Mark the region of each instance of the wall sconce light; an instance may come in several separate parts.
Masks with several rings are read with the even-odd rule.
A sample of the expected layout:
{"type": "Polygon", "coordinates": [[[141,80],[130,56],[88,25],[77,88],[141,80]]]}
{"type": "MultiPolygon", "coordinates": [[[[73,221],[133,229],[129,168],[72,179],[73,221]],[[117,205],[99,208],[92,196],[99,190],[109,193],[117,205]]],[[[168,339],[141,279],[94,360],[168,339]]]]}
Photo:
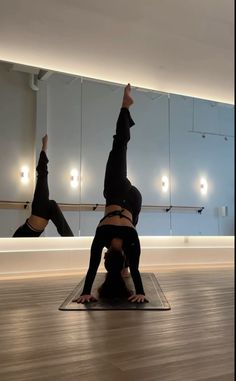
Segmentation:
{"type": "Polygon", "coordinates": [[[163,192],[167,192],[169,188],[169,181],[167,176],[162,176],[162,190],[163,192]]]}
{"type": "Polygon", "coordinates": [[[27,184],[29,181],[29,167],[27,166],[23,166],[21,169],[21,181],[23,184],[27,184]]]}
{"type": "Polygon", "coordinates": [[[78,171],[76,169],[72,169],[70,173],[71,176],[70,177],[71,181],[70,179],[71,187],[73,188],[77,188],[79,184],[78,177],[78,171]]]}
{"type": "Polygon", "coordinates": [[[200,183],[200,188],[201,194],[205,195],[206,193],[207,195],[208,185],[207,180],[205,178],[201,178],[200,183]]]}

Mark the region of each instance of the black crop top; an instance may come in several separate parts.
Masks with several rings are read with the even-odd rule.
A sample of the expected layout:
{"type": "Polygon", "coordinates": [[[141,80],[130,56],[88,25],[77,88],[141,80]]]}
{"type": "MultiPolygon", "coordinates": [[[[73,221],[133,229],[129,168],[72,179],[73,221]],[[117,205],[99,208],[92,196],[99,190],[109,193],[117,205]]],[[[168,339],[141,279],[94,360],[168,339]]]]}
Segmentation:
{"type": "Polygon", "coordinates": [[[130,272],[135,286],[136,294],[141,294],[145,295],[139,270],[140,244],[137,232],[135,228],[127,226],[106,225],[102,225],[96,229],[96,233],[91,246],[89,268],[87,272],[83,289],[82,295],[87,295],[91,293],[92,286],[101,260],[102,253],[103,247],[109,248],[113,238],[119,238],[123,239],[123,249],[128,260],[129,264],[130,272]]]}
{"type": "Polygon", "coordinates": [[[28,222],[28,218],[26,221],[26,222],[17,229],[14,234],[13,237],[38,237],[44,232],[42,231],[38,231],[33,229],[28,222]]]}
{"type": "Polygon", "coordinates": [[[127,216],[123,214],[124,209],[120,210],[115,210],[108,213],[99,221],[101,222],[107,218],[108,217],[119,216],[121,218],[126,218],[128,220],[132,223],[133,223],[132,219],[131,219],[127,216]]]}

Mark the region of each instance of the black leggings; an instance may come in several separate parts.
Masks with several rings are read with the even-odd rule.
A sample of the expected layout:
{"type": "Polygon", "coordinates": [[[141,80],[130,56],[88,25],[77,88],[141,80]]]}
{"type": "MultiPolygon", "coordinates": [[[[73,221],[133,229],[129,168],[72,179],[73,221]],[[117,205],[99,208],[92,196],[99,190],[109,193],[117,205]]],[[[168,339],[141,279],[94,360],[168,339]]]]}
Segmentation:
{"type": "MultiPolygon", "coordinates": [[[[49,220],[51,219],[57,229],[58,233],[62,236],[74,236],[68,224],[57,203],[53,200],[49,200],[48,175],[48,168],[47,170],[48,159],[45,152],[41,151],[37,167],[36,169],[38,174],[37,181],[32,204],[32,215],[33,215],[49,220]]],[[[39,232],[34,230],[30,228],[26,220],[25,224],[18,228],[12,237],[24,237],[37,236],[41,235],[43,231],[39,232]]]]}
{"type": "Polygon", "coordinates": [[[116,133],[113,137],[113,145],[107,161],[104,184],[104,191],[103,193],[106,200],[106,206],[113,204],[119,205],[124,208],[125,208],[132,213],[134,227],[137,223],[140,210],[141,210],[142,198],[141,194],[137,188],[133,186],[127,177],[127,144],[130,139],[130,128],[135,124],[131,117],[128,108],[121,108],[116,127],[116,133]]]}

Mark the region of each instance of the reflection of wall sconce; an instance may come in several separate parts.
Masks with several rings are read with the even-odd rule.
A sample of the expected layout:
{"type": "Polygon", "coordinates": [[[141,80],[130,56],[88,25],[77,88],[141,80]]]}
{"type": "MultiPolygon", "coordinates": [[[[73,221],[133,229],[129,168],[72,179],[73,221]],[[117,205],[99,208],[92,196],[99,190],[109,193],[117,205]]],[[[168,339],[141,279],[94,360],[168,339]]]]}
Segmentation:
{"type": "Polygon", "coordinates": [[[162,190],[163,192],[167,192],[169,188],[169,181],[167,176],[162,176],[162,190]]]}
{"type": "Polygon", "coordinates": [[[228,207],[226,206],[221,206],[223,207],[219,207],[219,215],[220,217],[224,217],[228,216],[228,207]]]}
{"type": "Polygon", "coordinates": [[[23,184],[27,184],[29,181],[29,167],[27,166],[23,166],[21,169],[21,181],[23,184]]]}
{"type": "Polygon", "coordinates": [[[72,169],[70,173],[71,177],[70,176],[71,181],[70,179],[71,187],[73,188],[77,188],[79,183],[78,178],[78,171],[76,169],[72,169]]]}
{"type": "Polygon", "coordinates": [[[200,186],[201,194],[207,194],[208,186],[207,180],[203,178],[201,178],[200,182],[200,186]]]}

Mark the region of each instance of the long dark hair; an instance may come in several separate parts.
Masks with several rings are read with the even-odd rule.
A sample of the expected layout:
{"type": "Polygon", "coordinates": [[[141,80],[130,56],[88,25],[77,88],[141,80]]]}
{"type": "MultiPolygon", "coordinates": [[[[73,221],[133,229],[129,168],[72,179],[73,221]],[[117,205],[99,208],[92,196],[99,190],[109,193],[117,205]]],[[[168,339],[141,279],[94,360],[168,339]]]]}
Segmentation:
{"type": "Polygon", "coordinates": [[[125,257],[123,251],[112,249],[110,248],[105,255],[105,259],[104,264],[107,271],[105,280],[98,290],[99,296],[103,298],[114,298],[119,297],[117,298],[127,297],[131,295],[132,293],[127,287],[122,277],[121,272],[124,266],[125,257]]]}

